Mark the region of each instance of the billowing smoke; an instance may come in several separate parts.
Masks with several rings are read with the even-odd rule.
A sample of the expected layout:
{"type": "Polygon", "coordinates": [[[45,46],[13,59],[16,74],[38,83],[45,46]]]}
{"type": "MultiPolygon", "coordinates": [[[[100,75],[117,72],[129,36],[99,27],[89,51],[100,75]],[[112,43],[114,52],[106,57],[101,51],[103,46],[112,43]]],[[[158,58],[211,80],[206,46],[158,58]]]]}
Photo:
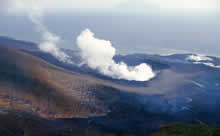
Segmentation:
{"type": "Polygon", "coordinates": [[[42,42],[39,45],[39,49],[42,51],[49,53],[55,57],[59,60],[63,62],[72,63],[72,62],[69,58],[69,56],[62,51],[57,47],[57,43],[60,41],[60,37],[50,32],[47,28],[43,23],[44,8],[38,5],[40,5],[41,4],[37,3],[41,1],[31,0],[20,0],[12,1],[14,0],[9,0],[8,3],[8,10],[10,13],[10,10],[16,11],[16,10],[24,12],[24,13],[35,26],[37,31],[40,33],[41,33],[42,38],[42,42]]]}
{"type": "Polygon", "coordinates": [[[155,76],[155,74],[152,69],[149,65],[144,63],[134,67],[128,66],[124,62],[116,63],[113,59],[114,55],[115,57],[116,51],[114,47],[113,47],[110,41],[108,41],[96,38],[94,34],[88,29],[86,29],[78,36],[77,41],[77,45],[81,52],[81,56],[83,60],[83,63],[88,65],[91,68],[97,70],[102,74],[117,79],[133,80],[138,81],[147,81],[151,79],[155,76]]]}

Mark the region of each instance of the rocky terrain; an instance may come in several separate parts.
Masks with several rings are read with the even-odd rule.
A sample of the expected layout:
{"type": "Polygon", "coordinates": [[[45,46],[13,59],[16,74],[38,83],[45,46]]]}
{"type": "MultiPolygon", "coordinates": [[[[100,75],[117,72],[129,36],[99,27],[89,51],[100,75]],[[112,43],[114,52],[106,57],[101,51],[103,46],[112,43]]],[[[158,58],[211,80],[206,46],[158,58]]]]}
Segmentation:
{"type": "MultiPolygon", "coordinates": [[[[206,57],[202,56],[192,57],[198,60],[189,60],[189,57],[196,54],[177,54],[165,56],[141,54],[122,55],[118,55],[114,58],[116,62],[124,61],[130,66],[146,63],[150,65],[156,73],[156,77],[146,82],[129,81],[114,79],[104,76],[84,65],[79,67],[79,65],[67,64],[58,60],[50,54],[43,52],[38,49],[37,44],[15,40],[8,38],[0,37],[0,116],[1,120],[0,133],[7,135],[21,136],[25,135],[30,136],[71,136],[75,135],[80,136],[97,136],[101,135],[116,136],[141,136],[148,135],[165,125],[174,122],[180,122],[191,123],[195,120],[199,120],[208,124],[219,124],[220,120],[218,116],[220,112],[219,105],[219,100],[220,70],[218,66],[220,62],[219,58],[208,56],[206,57]],[[204,60],[197,59],[203,58],[204,60]]],[[[71,57],[71,61],[75,64],[81,63],[79,52],[66,49],[61,49],[71,57]]]]}

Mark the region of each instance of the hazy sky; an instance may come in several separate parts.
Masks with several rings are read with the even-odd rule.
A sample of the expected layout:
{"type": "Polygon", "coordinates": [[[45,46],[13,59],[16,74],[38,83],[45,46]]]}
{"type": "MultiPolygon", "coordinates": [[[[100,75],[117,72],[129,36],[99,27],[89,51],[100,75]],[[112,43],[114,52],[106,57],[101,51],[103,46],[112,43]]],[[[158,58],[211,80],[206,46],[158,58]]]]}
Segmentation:
{"type": "Polygon", "coordinates": [[[26,0],[1,0],[0,4],[1,8],[7,9],[8,11],[13,12],[19,13],[20,11],[21,13],[25,6],[20,4],[19,1],[23,1],[25,3],[26,7],[30,7],[30,5],[39,5],[34,7],[36,8],[34,9],[40,10],[44,9],[44,12],[52,13],[69,12],[74,12],[78,11],[85,12],[97,11],[102,12],[115,12],[132,13],[151,14],[175,12],[180,14],[185,13],[189,14],[194,13],[208,13],[206,12],[214,13],[219,12],[219,0],[134,0],[79,0],[26,0]]]}
{"type": "Polygon", "coordinates": [[[40,42],[40,35],[35,30],[33,25],[25,16],[25,10],[30,10],[27,8],[33,8],[35,14],[42,16],[44,24],[48,27],[49,30],[59,35],[62,39],[60,46],[70,48],[75,48],[75,40],[82,30],[88,28],[92,30],[97,36],[106,40],[110,40],[117,49],[122,52],[128,52],[132,51],[141,52],[171,52],[187,50],[187,51],[207,53],[220,56],[220,37],[220,3],[216,0],[134,0],[61,0],[0,0],[0,35],[8,36],[19,39],[40,42]],[[19,1],[23,1],[22,5],[19,1]]]}

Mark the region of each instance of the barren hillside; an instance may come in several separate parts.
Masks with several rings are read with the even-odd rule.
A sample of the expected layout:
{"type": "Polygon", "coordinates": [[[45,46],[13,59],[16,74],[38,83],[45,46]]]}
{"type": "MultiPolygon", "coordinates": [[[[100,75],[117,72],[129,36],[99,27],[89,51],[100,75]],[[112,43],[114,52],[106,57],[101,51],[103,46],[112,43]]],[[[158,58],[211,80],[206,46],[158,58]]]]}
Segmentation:
{"type": "Polygon", "coordinates": [[[105,94],[100,91],[104,88],[109,88],[99,82],[85,76],[62,69],[48,63],[42,60],[32,56],[16,50],[1,46],[0,47],[0,75],[1,73],[0,82],[0,106],[5,107],[12,109],[22,110],[39,114],[44,117],[57,117],[87,117],[91,115],[97,115],[105,113],[105,104],[99,104],[100,98],[106,95],[110,96],[111,100],[104,102],[107,104],[113,103],[114,100],[117,100],[117,95],[111,94],[107,90],[105,94]],[[99,98],[97,97],[99,94],[99,98]]]}

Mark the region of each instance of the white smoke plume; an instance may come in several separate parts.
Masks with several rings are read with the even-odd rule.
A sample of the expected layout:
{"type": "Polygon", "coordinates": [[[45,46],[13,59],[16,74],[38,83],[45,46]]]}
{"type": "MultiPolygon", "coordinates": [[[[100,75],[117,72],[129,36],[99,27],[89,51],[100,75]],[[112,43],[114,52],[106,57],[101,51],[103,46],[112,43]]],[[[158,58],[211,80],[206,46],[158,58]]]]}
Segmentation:
{"type": "Polygon", "coordinates": [[[213,64],[213,59],[209,57],[201,55],[191,55],[187,57],[186,60],[191,61],[193,61],[193,64],[202,64],[210,67],[219,69],[220,67],[220,65],[217,65],[213,64]],[[204,62],[204,61],[208,61],[209,62],[204,62]]]}
{"type": "Polygon", "coordinates": [[[57,43],[60,41],[60,37],[50,32],[47,28],[43,23],[44,8],[38,3],[41,1],[33,0],[9,0],[8,3],[8,11],[13,10],[12,12],[18,10],[16,11],[20,11],[24,12],[24,13],[35,26],[37,31],[40,33],[41,33],[42,39],[42,41],[39,46],[39,49],[42,51],[49,53],[55,57],[59,60],[63,62],[69,63],[73,63],[72,62],[69,58],[69,56],[62,51],[57,47],[57,43]]]}
{"type": "Polygon", "coordinates": [[[209,57],[201,55],[191,55],[186,58],[188,60],[195,61],[199,62],[197,61],[212,61],[213,59],[209,57]]]}
{"type": "Polygon", "coordinates": [[[123,62],[121,62],[117,64],[113,59],[116,53],[116,50],[112,45],[110,41],[108,41],[96,38],[94,34],[88,29],[86,29],[78,36],[77,41],[77,45],[81,52],[81,56],[83,60],[83,63],[86,64],[91,68],[97,70],[102,74],[117,79],[121,79],[139,81],[147,81],[151,79],[155,76],[155,74],[152,69],[149,65],[144,63],[134,67],[126,66],[128,65],[123,62]]]}
{"type": "Polygon", "coordinates": [[[194,64],[201,64],[214,68],[220,69],[220,65],[214,65],[213,63],[209,62],[194,62],[194,64]]]}

